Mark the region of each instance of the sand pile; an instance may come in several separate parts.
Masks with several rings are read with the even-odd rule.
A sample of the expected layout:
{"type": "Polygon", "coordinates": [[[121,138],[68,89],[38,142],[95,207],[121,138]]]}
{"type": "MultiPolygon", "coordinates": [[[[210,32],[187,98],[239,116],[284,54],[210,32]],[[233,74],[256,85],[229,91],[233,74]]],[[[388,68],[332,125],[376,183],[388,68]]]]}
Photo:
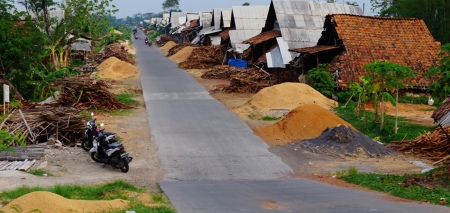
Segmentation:
{"type": "Polygon", "coordinates": [[[354,128],[353,126],[342,119],[329,110],[323,108],[316,104],[304,104],[289,112],[282,120],[271,125],[255,129],[254,133],[259,136],[270,145],[284,145],[288,143],[318,137],[325,129],[341,125],[345,125],[354,128]]]}
{"type": "Polygon", "coordinates": [[[129,201],[118,199],[106,201],[78,200],[74,200],[65,198],[59,195],[49,192],[41,191],[29,193],[12,201],[5,206],[0,209],[2,211],[6,213],[29,212],[53,213],[58,212],[58,213],[89,212],[102,212],[107,210],[120,209],[124,209],[129,205],[129,201]]]}
{"type": "Polygon", "coordinates": [[[163,53],[166,57],[168,54],[170,49],[176,46],[178,44],[174,43],[176,42],[171,41],[167,42],[164,46],[163,45],[160,49],[163,53]]]}
{"type": "Polygon", "coordinates": [[[302,147],[309,151],[316,153],[322,154],[326,154],[330,156],[344,157],[353,156],[353,157],[362,155],[370,157],[381,157],[395,154],[399,154],[399,153],[384,145],[379,143],[356,131],[344,125],[342,125],[332,128],[327,128],[319,137],[309,140],[305,140],[297,143],[302,147]]]}
{"type": "Polygon", "coordinates": [[[308,85],[308,84],[287,82],[287,83],[278,84],[270,87],[263,88],[248,101],[245,105],[233,110],[234,111],[239,114],[248,114],[246,115],[255,114],[265,116],[272,116],[277,117],[277,111],[282,111],[287,112],[303,104],[315,104],[322,107],[322,108],[329,109],[335,106],[335,102],[333,100],[329,99],[308,85]]]}
{"type": "Polygon", "coordinates": [[[136,66],[133,65],[127,62],[122,61],[115,57],[110,57],[99,65],[98,68],[99,69],[98,76],[101,78],[117,80],[135,79],[135,78],[139,77],[139,74],[137,70],[136,66]]]}
{"type": "Polygon", "coordinates": [[[184,47],[184,48],[177,52],[173,55],[169,57],[170,60],[177,64],[182,62],[186,61],[191,54],[196,48],[197,47],[188,46],[184,47]]]}

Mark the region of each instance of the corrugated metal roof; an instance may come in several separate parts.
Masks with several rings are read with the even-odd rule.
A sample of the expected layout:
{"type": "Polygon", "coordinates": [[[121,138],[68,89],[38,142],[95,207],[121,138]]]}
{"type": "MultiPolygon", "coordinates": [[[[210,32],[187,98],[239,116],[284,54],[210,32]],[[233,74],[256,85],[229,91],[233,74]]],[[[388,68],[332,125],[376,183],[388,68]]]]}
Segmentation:
{"type": "MultiPolygon", "coordinates": [[[[173,28],[180,26],[180,17],[184,17],[184,21],[186,18],[186,12],[171,12],[170,17],[170,21],[172,29],[173,28]]],[[[184,23],[187,21],[182,22],[184,23]]]]}
{"type": "Polygon", "coordinates": [[[72,44],[71,43],[71,47],[70,49],[74,51],[83,51],[90,52],[91,50],[91,44],[88,42],[82,41],[78,41],[76,42],[72,44]]]}
{"type": "Polygon", "coordinates": [[[283,58],[281,54],[280,48],[277,46],[271,51],[267,53],[266,54],[267,67],[272,68],[278,67],[279,68],[284,68],[286,67],[283,61],[283,58]]]}
{"type": "Polygon", "coordinates": [[[231,27],[231,20],[232,10],[222,10],[221,15],[221,20],[223,23],[223,28],[226,28],[231,27]]]}
{"type": "Polygon", "coordinates": [[[237,45],[248,39],[253,37],[261,33],[262,29],[265,25],[269,9],[269,6],[266,5],[262,6],[232,6],[232,17],[235,24],[236,30],[230,31],[230,37],[231,43],[233,48],[238,52],[237,46],[241,46],[242,45],[237,45]]]}
{"type": "MultiPolygon", "coordinates": [[[[322,33],[325,19],[325,16],[329,14],[349,14],[362,15],[363,13],[362,8],[358,6],[320,2],[314,2],[298,0],[272,0],[272,5],[274,9],[283,39],[288,45],[289,49],[311,47],[316,45],[322,33]]],[[[291,53],[291,60],[299,54],[297,53],[291,53]]]]}
{"type": "Polygon", "coordinates": [[[221,29],[220,22],[221,22],[222,12],[224,10],[230,10],[231,12],[231,8],[214,8],[213,11],[213,18],[212,23],[216,30],[217,30],[221,29]]]}
{"type": "Polygon", "coordinates": [[[437,108],[433,113],[431,117],[432,118],[433,118],[435,123],[437,123],[441,121],[442,119],[446,117],[446,116],[450,111],[450,96],[447,96],[447,97],[443,102],[440,107],[437,108]]]}
{"type": "Polygon", "coordinates": [[[199,19],[200,15],[199,17],[199,13],[187,13],[186,15],[187,19],[186,23],[190,23],[190,21],[194,20],[199,19]]]}
{"type": "Polygon", "coordinates": [[[203,28],[211,27],[212,25],[212,12],[200,12],[200,26],[203,26],[203,28]]]}

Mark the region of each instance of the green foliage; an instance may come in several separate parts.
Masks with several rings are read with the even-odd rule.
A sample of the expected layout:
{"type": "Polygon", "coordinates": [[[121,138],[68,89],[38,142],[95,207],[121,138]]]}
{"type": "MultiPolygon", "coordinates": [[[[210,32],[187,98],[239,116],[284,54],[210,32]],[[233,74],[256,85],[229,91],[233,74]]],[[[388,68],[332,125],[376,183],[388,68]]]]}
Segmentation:
{"type": "Polygon", "coordinates": [[[162,9],[165,11],[172,11],[174,9],[178,9],[179,5],[179,0],[165,0],[162,4],[162,9]]]}
{"type": "MultiPolygon", "coordinates": [[[[448,183],[448,167],[441,167],[428,172],[420,174],[406,174],[401,176],[397,175],[381,174],[367,174],[361,173],[344,175],[340,178],[348,182],[360,185],[378,191],[388,193],[394,196],[412,200],[421,201],[426,200],[434,204],[439,204],[439,202],[442,198],[446,199],[450,198],[450,189],[448,183]],[[432,184],[408,182],[412,180],[417,181],[425,178],[423,177],[428,177],[433,182],[432,184]]],[[[448,202],[444,205],[450,207],[450,202],[448,202]]]]}
{"type": "Polygon", "coordinates": [[[308,71],[307,81],[311,86],[312,87],[324,95],[330,98],[334,91],[335,86],[336,86],[331,75],[330,74],[326,69],[327,64],[321,64],[318,68],[314,68],[308,71]]]}
{"type": "Polygon", "coordinates": [[[370,111],[363,110],[359,115],[355,115],[354,110],[357,106],[357,103],[352,101],[345,108],[339,107],[334,108],[334,110],[338,116],[354,126],[359,131],[370,138],[380,137],[380,141],[384,143],[388,143],[392,141],[412,140],[419,136],[425,132],[433,130],[436,126],[428,126],[412,123],[408,120],[399,116],[398,121],[398,133],[394,135],[395,118],[394,116],[386,115],[384,128],[380,131],[379,123],[374,120],[374,113],[370,111]]]}
{"type": "Polygon", "coordinates": [[[25,138],[23,134],[19,132],[13,133],[11,133],[5,130],[1,130],[0,128],[0,151],[4,151],[3,150],[7,151],[11,151],[10,147],[16,146],[17,145],[21,146],[25,146],[25,138]]]}
{"type": "Polygon", "coordinates": [[[149,35],[149,39],[153,42],[156,42],[156,37],[157,37],[161,34],[157,31],[153,31],[155,32],[151,32],[153,33],[149,35]]]}
{"type": "Polygon", "coordinates": [[[425,75],[428,76],[439,76],[439,77],[438,81],[433,83],[429,85],[428,90],[428,91],[432,93],[433,96],[440,100],[444,100],[449,94],[450,96],[450,43],[449,43],[442,46],[440,56],[441,58],[438,66],[431,67],[429,72],[425,75]]]}
{"type": "MultiPolygon", "coordinates": [[[[372,94],[370,97],[372,98],[373,104],[375,111],[375,120],[378,120],[378,106],[381,102],[382,109],[381,110],[381,116],[380,129],[383,129],[384,121],[384,103],[386,100],[390,102],[396,107],[397,100],[393,98],[389,92],[396,93],[396,97],[398,97],[398,91],[403,88],[408,84],[409,80],[415,76],[415,72],[411,68],[390,62],[381,62],[375,61],[371,63],[364,66],[364,69],[369,72],[363,77],[366,83],[365,88],[368,92],[372,94]]],[[[394,129],[397,129],[395,126],[394,129]]],[[[396,130],[394,131],[396,134],[396,130]]]]}
{"type": "Polygon", "coordinates": [[[42,169],[33,169],[35,170],[31,170],[27,172],[27,173],[38,176],[54,176],[54,175],[42,169]]]}
{"type": "Polygon", "coordinates": [[[133,99],[136,96],[133,94],[117,94],[116,97],[117,100],[125,104],[129,105],[133,105],[137,103],[137,101],[133,99]]]}
{"type": "Polygon", "coordinates": [[[267,121],[274,121],[279,120],[282,118],[269,116],[264,116],[262,119],[262,120],[267,121]]]}
{"type": "Polygon", "coordinates": [[[243,6],[249,6],[251,4],[248,2],[246,2],[241,5],[243,6]]]}
{"type": "MultiPolygon", "coordinates": [[[[428,104],[428,97],[424,96],[418,97],[416,97],[405,95],[400,97],[399,98],[398,102],[400,103],[404,103],[419,104],[428,104]]],[[[434,103],[437,104],[437,102],[434,103]]]]}

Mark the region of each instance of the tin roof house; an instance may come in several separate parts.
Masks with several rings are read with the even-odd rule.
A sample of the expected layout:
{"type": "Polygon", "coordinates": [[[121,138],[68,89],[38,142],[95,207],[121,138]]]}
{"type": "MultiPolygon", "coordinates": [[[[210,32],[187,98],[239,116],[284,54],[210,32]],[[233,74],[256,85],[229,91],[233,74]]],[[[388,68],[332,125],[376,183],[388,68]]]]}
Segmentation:
{"type": "Polygon", "coordinates": [[[363,15],[362,7],[356,6],[331,3],[296,0],[272,0],[269,9],[267,18],[262,33],[266,33],[270,31],[280,31],[281,37],[275,32],[269,33],[271,36],[265,35],[255,40],[260,42],[257,44],[247,41],[243,42],[251,45],[267,45],[266,50],[270,52],[261,52],[258,57],[264,61],[267,60],[267,66],[270,68],[285,68],[299,53],[288,51],[291,49],[316,46],[319,39],[322,34],[325,17],[329,14],[350,14],[363,15]],[[266,42],[270,43],[268,46],[266,42]]]}
{"type": "Polygon", "coordinates": [[[230,27],[233,28],[229,32],[231,46],[234,52],[239,53],[243,53],[243,51],[249,48],[250,44],[242,44],[243,41],[250,38],[255,36],[261,33],[264,26],[266,22],[267,16],[269,9],[269,5],[265,5],[261,6],[233,6],[232,9],[231,20],[230,27]]]}
{"type": "Polygon", "coordinates": [[[218,34],[230,27],[231,21],[231,8],[214,8],[211,14],[210,26],[203,26],[202,30],[197,34],[197,37],[192,40],[192,43],[202,45],[220,45],[222,42],[222,37],[218,34]]]}
{"type": "Polygon", "coordinates": [[[326,16],[323,33],[316,47],[308,49],[293,49],[294,52],[300,53],[313,60],[309,60],[304,57],[301,62],[305,64],[312,63],[314,67],[319,63],[330,63],[330,71],[335,73],[337,77],[338,85],[345,87],[352,82],[360,82],[359,77],[365,75],[366,71],[362,67],[375,61],[388,61],[412,68],[417,74],[415,78],[411,80],[413,89],[425,89],[428,85],[436,80],[435,77],[429,78],[421,75],[428,71],[431,66],[438,64],[438,55],[440,51],[440,43],[434,39],[423,20],[414,18],[410,19],[388,18],[350,15],[342,14],[335,14],[326,16]],[[308,57],[308,56],[316,53],[317,57],[308,57]]]}

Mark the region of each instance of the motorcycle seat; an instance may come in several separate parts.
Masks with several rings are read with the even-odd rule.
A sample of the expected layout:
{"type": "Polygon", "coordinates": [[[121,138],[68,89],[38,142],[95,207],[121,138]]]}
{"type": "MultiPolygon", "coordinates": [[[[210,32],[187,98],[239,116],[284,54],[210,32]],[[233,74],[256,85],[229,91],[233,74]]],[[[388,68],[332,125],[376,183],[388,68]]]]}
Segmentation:
{"type": "Polygon", "coordinates": [[[117,142],[115,142],[113,143],[108,144],[108,147],[111,148],[117,148],[123,145],[117,142]]]}

